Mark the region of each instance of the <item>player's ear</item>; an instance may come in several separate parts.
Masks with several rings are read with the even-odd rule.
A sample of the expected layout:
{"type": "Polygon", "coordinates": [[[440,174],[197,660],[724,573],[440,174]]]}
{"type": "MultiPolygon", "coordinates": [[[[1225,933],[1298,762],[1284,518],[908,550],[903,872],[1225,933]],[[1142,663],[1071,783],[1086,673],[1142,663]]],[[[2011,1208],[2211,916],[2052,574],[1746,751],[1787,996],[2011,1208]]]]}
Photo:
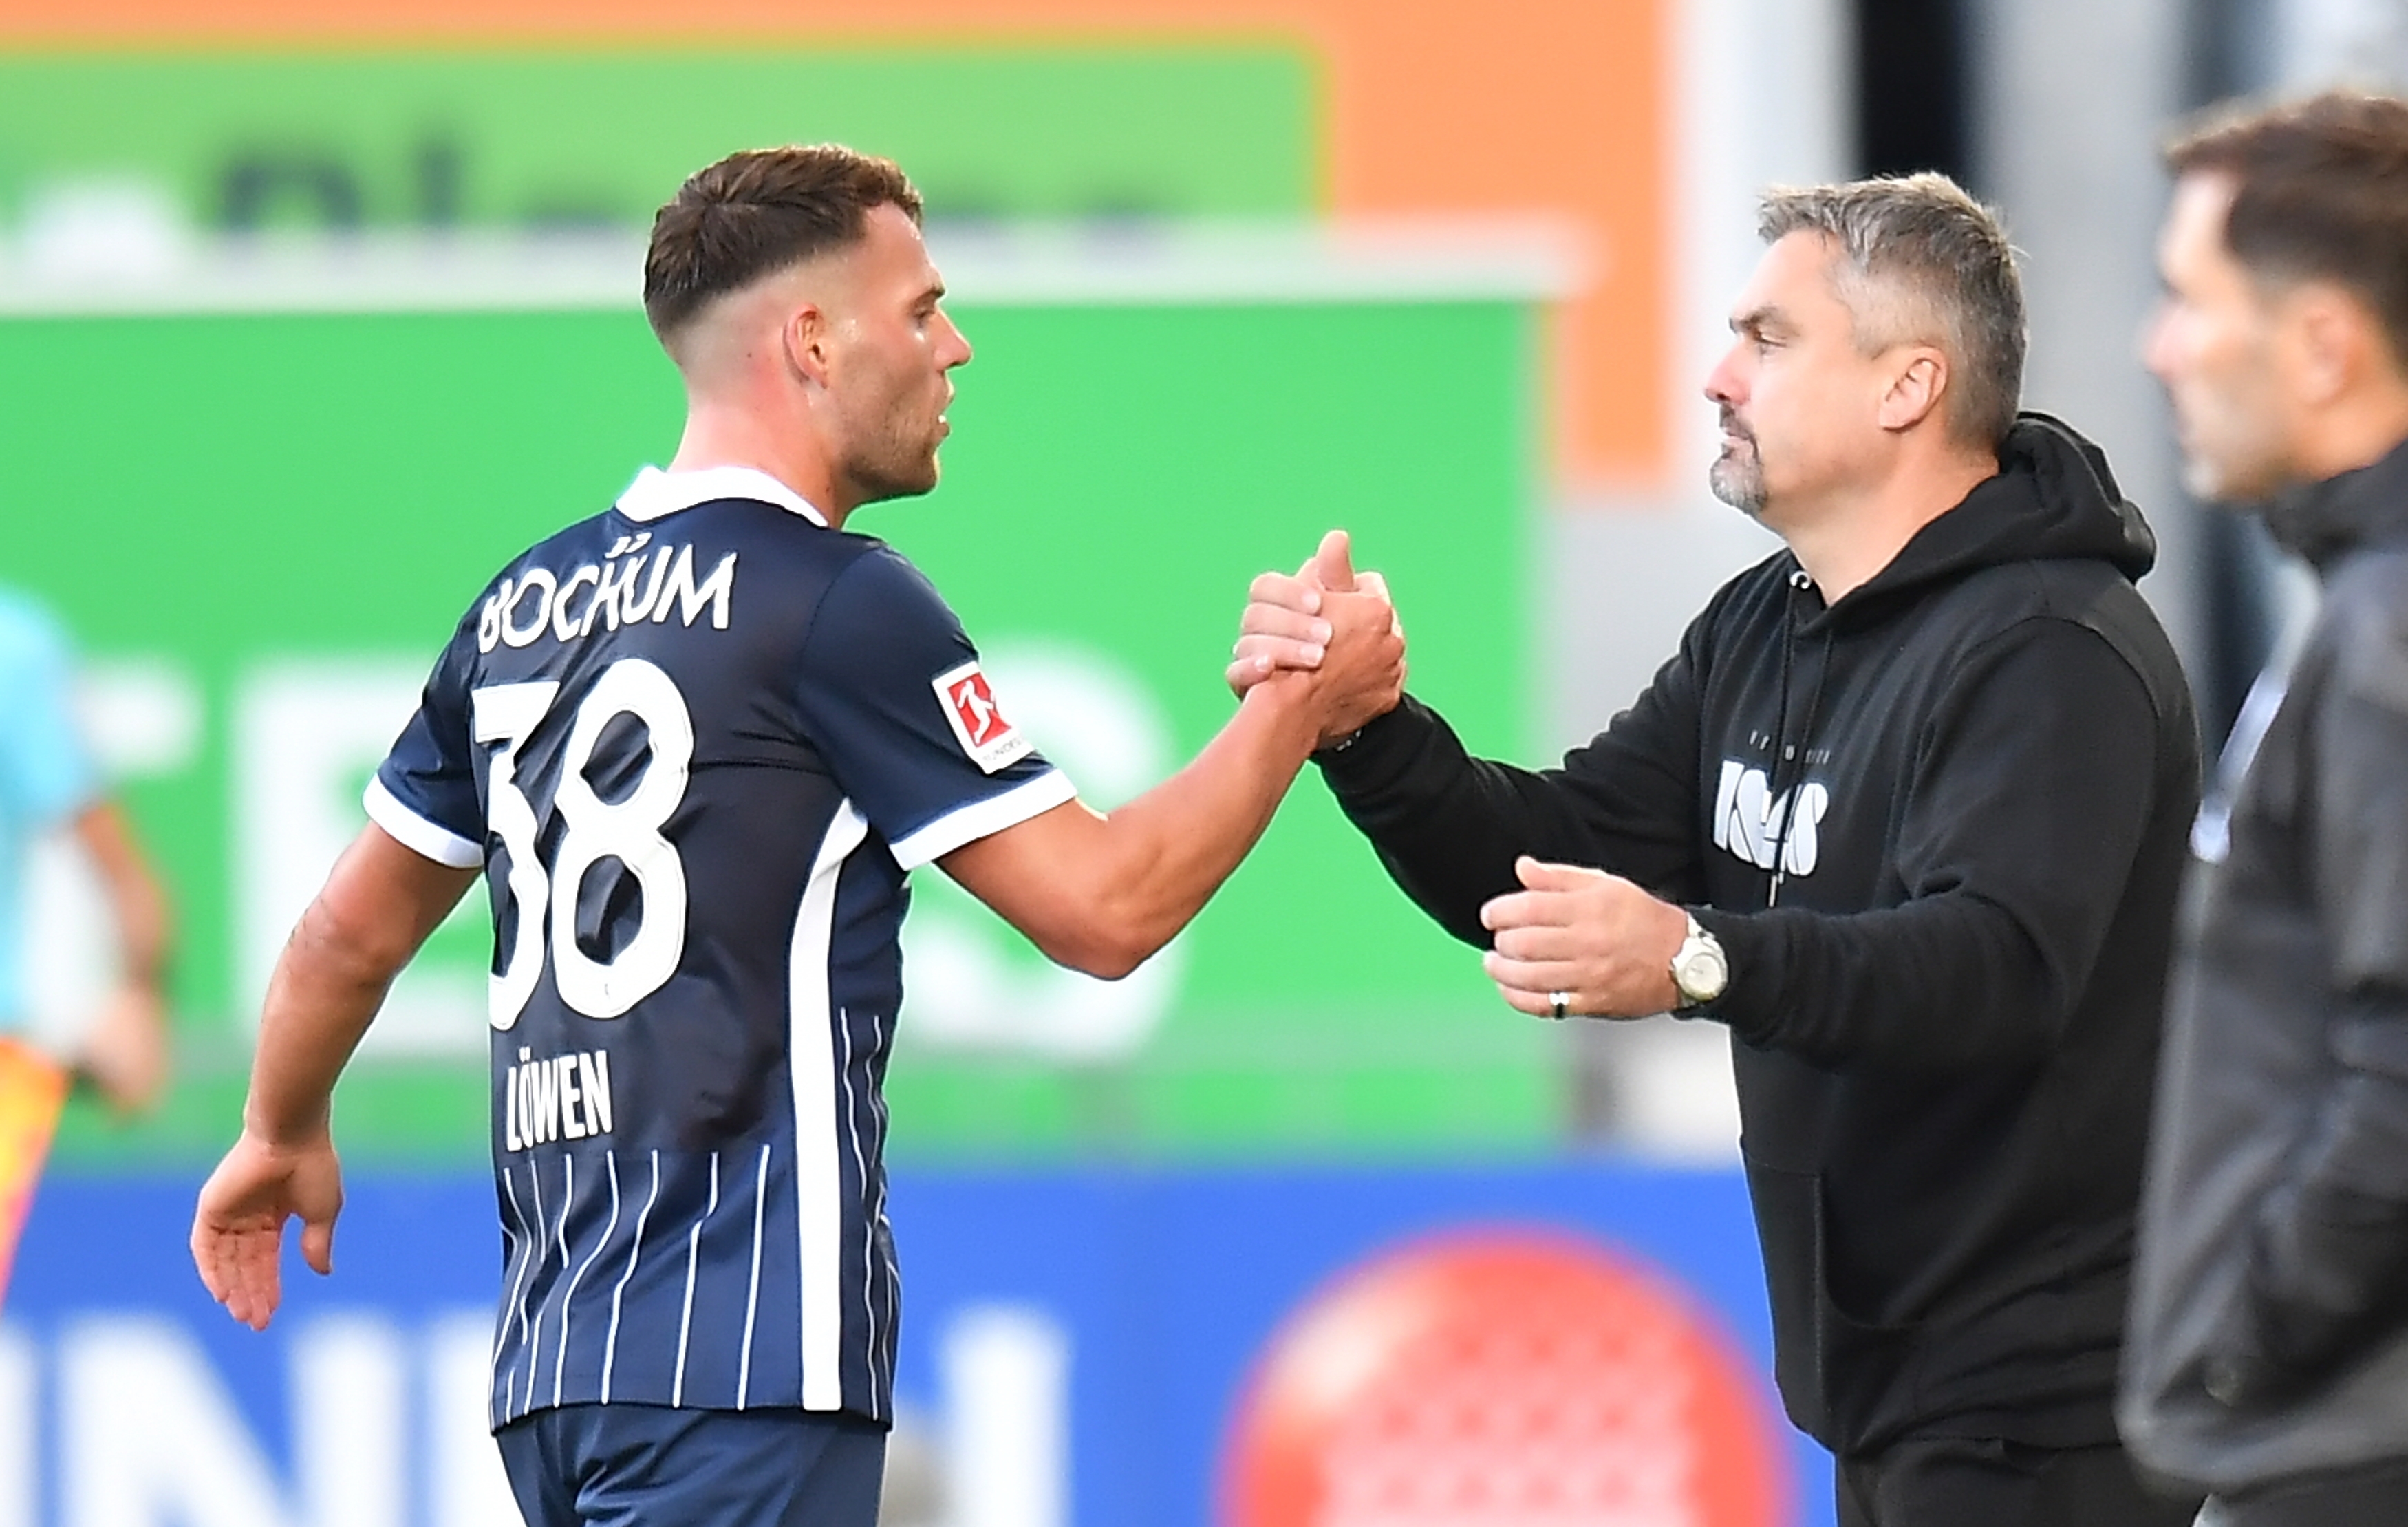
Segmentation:
{"type": "Polygon", "coordinates": [[[826,313],[818,304],[806,302],[790,310],[781,332],[786,364],[795,374],[824,390],[829,386],[833,367],[832,342],[833,329],[826,313]]]}

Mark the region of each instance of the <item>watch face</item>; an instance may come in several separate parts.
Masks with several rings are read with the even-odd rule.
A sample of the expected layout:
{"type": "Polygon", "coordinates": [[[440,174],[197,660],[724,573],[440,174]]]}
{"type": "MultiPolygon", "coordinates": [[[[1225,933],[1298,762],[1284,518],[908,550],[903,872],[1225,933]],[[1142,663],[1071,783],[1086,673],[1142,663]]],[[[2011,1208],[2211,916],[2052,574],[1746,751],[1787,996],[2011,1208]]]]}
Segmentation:
{"type": "Polygon", "coordinates": [[[1675,971],[1675,981],[1684,995],[1694,1002],[1709,1001],[1720,996],[1727,982],[1727,966],[1721,952],[1711,944],[1698,944],[1685,950],[1675,971]]]}

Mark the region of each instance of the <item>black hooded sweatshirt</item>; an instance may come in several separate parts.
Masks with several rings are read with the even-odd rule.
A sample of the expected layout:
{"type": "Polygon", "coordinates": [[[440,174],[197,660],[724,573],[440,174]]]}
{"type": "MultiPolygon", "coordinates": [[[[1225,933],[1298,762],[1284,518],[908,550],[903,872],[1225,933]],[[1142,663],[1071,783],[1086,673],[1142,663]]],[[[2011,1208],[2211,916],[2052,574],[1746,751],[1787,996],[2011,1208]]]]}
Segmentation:
{"type": "Polygon", "coordinates": [[[1601,867],[1689,908],[1727,951],[1730,984],[1708,1011],[1732,1033],[1745,1166],[1767,1268],[1780,1389],[1793,1421],[1842,1455],[1867,1453],[1905,1436],[1978,1436],[2067,1448],[2114,1441],[2112,1407],[2172,919],[2200,784],[2194,713],[2176,656],[2133,583],[2153,562],[2154,540],[2096,449],[2057,420],[2027,413],[2001,447],[2002,470],[1923,528],[1881,572],[1828,607],[1786,551],[1739,575],[1717,593],[1639,700],[1558,769],[1534,772],[1470,757],[1439,715],[1411,698],[1322,761],[1327,784],[1402,888],[1453,934],[1484,948],[1482,903],[1515,887],[1514,856],[1601,867]]]}

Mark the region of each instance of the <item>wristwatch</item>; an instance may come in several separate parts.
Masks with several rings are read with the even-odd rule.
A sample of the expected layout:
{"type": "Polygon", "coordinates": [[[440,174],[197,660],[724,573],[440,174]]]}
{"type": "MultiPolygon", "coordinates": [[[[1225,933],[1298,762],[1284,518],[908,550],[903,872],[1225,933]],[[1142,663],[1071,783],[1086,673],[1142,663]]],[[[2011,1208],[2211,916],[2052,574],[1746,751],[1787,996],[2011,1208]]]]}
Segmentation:
{"type": "Polygon", "coordinates": [[[1727,956],[1718,940],[1691,915],[1687,919],[1687,933],[1670,959],[1670,975],[1683,1000],[1684,1009],[1701,1006],[1718,999],[1726,989],[1728,974],[1727,956]]]}

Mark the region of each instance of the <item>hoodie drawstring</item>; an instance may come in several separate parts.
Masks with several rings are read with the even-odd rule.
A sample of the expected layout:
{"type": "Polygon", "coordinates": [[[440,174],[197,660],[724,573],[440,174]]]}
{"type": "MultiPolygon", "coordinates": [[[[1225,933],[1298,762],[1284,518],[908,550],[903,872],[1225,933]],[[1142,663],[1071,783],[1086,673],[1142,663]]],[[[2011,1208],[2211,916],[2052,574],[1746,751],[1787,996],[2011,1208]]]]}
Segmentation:
{"type": "Polygon", "coordinates": [[[1797,597],[1812,587],[1812,580],[1801,568],[1788,575],[1789,591],[1782,650],[1776,719],[1769,787],[1776,817],[1767,901],[1768,909],[1776,906],[1786,872],[1786,857],[1807,765],[1806,756],[1819,718],[1819,708],[1830,669],[1835,632],[1831,623],[1826,620],[1817,670],[1808,698],[1799,742],[1795,749],[1796,768],[1786,771],[1790,777],[1784,792],[1783,767],[1792,754],[1787,744],[1790,685],[1797,632],[1795,614],[1797,597]]]}

